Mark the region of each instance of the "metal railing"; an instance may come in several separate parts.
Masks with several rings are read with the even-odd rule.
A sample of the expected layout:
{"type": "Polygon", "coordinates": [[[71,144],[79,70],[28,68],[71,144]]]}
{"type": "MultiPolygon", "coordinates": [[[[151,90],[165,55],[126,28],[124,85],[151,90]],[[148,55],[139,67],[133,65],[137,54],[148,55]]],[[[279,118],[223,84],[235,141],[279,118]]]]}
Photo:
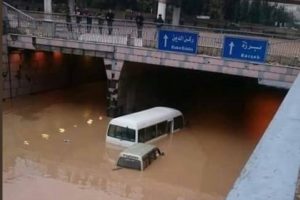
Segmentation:
{"type": "MultiPolygon", "coordinates": [[[[185,29],[199,31],[208,31],[217,33],[236,34],[256,36],[263,37],[273,38],[290,39],[300,38],[300,32],[296,31],[280,29],[275,27],[266,27],[261,25],[253,27],[249,26],[251,25],[246,26],[242,26],[240,30],[225,28],[211,28],[206,26],[202,26],[180,25],[176,26],[169,24],[165,23],[164,26],[169,27],[176,28],[181,30],[185,29]]],[[[46,19],[50,19],[56,22],[66,22],[66,14],[62,13],[47,13],[36,11],[31,11],[29,10],[24,12],[36,19],[42,20],[46,19]]],[[[116,26],[121,24],[126,26],[127,24],[135,25],[135,21],[126,19],[115,19],[116,26]]],[[[98,24],[99,16],[90,16],[94,24],[98,24]]],[[[80,15],[81,23],[87,23],[87,16],[83,15],[80,15]]],[[[156,26],[156,24],[152,21],[145,21],[145,26],[156,26]]],[[[72,22],[76,22],[77,15],[70,15],[72,22]]],[[[208,23],[210,22],[205,22],[208,23]]]]}
{"type": "MultiPolygon", "coordinates": [[[[131,45],[136,46],[134,40],[137,40],[137,28],[134,22],[130,20],[115,20],[112,27],[112,33],[109,35],[109,28],[105,21],[103,24],[99,25],[97,20],[94,19],[92,24],[87,24],[86,21],[82,20],[77,24],[74,18],[71,23],[66,23],[65,20],[52,20],[36,19],[4,3],[7,9],[9,26],[8,31],[9,33],[33,35],[44,37],[57,38],[69,40],[77,40],[98,42],[113,43],[124,45],[131,45]]],[[[193,31],[199,33],[198,49],[198,53],[213,56],[221,57],[223,45],[224,35],[234,35],[267,38],[269,42],[269,46],[267,54],[267,62],[300,67],[300,38],[287,38],[283,39],[266,34],[256,33],[219,29],[212,29],[200,27],[180,26],[173,26],[165,24],[162,28],[184,31],[193,31]]],[[[142,45],[139,45],[146,48],[156,48],[157,38],[157,29],[155,23],[145,23],[142,34],[142,45]]],[[[63,14],[61,17],[65,17],[63,14]]]]}

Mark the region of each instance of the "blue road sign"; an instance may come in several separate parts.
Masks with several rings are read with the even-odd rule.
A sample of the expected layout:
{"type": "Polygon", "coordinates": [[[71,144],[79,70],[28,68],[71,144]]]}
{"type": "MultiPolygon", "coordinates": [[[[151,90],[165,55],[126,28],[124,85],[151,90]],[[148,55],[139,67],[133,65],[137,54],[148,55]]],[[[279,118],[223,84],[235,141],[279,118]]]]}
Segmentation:
{"type": "Polygon", "coordinates": [[[161,30],[159,31],[158,40],[158,49],[168,51],[180,52],[185,53],[191,53],[196,54],[197,52],[198,39],[198,35],[197,33],[187,32],[183,32],[167,30],[161,30]]]}
{"type": "Polygon", "coordinates": [[[266,53],[268,45],[268,41],[264,40],[248,38],[233,37],[225,36],[223,46],[223,57],[226,58],[231,59],[235,59],[254,62],[264,63],[266,58],[266,53]]]}

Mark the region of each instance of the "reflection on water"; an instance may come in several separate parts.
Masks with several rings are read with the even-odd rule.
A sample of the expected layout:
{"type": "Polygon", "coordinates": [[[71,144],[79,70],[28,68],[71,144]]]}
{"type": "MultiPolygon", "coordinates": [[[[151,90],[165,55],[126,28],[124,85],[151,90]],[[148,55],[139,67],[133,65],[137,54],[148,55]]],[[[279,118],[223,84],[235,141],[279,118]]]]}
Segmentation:
{"type": "Polygon", "coordinates": [[[165,152],[166,156],[160,158],[143,172],[125,169],[113,170],[120,149],[109,148],[105,143],[105,133],[109,118],[105,117],[105,83],[96,83],[75,88],[65,91],[56,91],[38,95],[19,98],[12,101],[6,101],[4,106],[3,133],[4,144],[3,149],[3,183],[4,199],[9,200],[29,199],[33,200],[50,199],[132,199],[140,200],[155,199],[173,199],[180,200],[187,199],[220,200],[224,198],[283,98],[284,93],[272,90],[252,90],[250,95],[220,94],[217,101],[209,93],[192,96],[193,109],[185,108],[184,112],[189,123],[188,127],[155,143],[165,152]]]}

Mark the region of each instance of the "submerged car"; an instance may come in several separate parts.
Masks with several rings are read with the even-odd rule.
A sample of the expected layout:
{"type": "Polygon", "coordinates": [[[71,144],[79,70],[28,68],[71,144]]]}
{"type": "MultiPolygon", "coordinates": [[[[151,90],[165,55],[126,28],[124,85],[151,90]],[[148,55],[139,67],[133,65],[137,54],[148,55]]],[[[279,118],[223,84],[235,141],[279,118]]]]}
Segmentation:
{"type": "Polygon", "coordinates": [[[126,149],[120,153],[119,158],[117,162],[117,166],[123,168],[129,168],[143,171],[146,168],[155,160],[160,156],[165,154],[161,152],[159,148],[153,145],[141,143],[137,143],[126,149]]]}

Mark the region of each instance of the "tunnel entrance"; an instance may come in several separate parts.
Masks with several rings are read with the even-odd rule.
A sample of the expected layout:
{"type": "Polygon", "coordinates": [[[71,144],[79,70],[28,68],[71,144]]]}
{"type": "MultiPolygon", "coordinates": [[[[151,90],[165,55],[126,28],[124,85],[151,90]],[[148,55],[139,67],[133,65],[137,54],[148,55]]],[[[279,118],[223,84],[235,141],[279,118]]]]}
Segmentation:
{"type": "Polygon", "coordinates": [[[121,83],[125,83],[122,88],[122,92],[121,96],[127,104],[127,113],[133,112],[156,106],[163,106],[172,107],[181,110],[185,115],[190,125],[197,124],[201,124],[213,127],[216,120],[228,127],[242,128],[246,132],[256,138],[262,134],[278,108],[287,91],[285,90],[263,86],[258,84],[256,79],[192,70],[173,68],[163,66],[145,65],[134,63],[126,63],[122,72],[124,76],[121,83]]]}
{"type": "MultiPolygon", "coordinates": [[[[179,197],[186,199],[224,199],[237,177],[285,95],[286,91],[259,86],[255,80],[208,73],[171,68],[137,64],[125,63],[119,84],[120,102],[129,102],[128,112],[159,105],[179,108],[190,124],[175,134],[171,134],[153,143],[165,152],[167,156],[150,166],[149,170],[142,175],[128,170],[111,171],[115,166],[120,151],[114,150],[111,154],[106,142],[106,131],[110,118],[106,116],[107,103],[106,98],[106,78],[90,84],[71,84],[71,87],[49,92],[15,98],[14,103],[4,102],[3,123],[4,153],[4,175],[10,182],[4,181],[7,194],[27,194],[26,191],[36,188],[36,181],[28,182],[28,175],[34,175],[32,180],[45,180],[40,182],[43,188],[48,188],[50,182],[66,190],[66,184],[84,186],[86,182],[90,182],[94,192],[105,193],[108,187],[115,186],[112,191],[124,191],[124,195],[117,193],[116,198],[133,197],[125,191],[142,191],[145,199],[161,198],[162,193],[165,199],[175,199],[179,197]],[[16,183],[11,176],[16,171],[20,175],[16,183]],[[25,192],[18,193],[10,191],[16,191],[21,185],[25,192]]],[[[76,190],[77,194],[81,194],[83,190],[76,190]]]]}
{"type": "Polygon", "coordinates": [[[78,86],[83,84],[95,82],[105,82],[102,85],[102,91],[106,92],[106,75],[104,63],[102,58],[65,54],[58,52],[35,51],[20,49],[9,49],[9,60],[10,68],[4,70],[3,77],[4,86],[3,91],[3,98],[13,98],[19,96],[30,94],[34,94],[57,89],[70,88],[78,86]]]}

